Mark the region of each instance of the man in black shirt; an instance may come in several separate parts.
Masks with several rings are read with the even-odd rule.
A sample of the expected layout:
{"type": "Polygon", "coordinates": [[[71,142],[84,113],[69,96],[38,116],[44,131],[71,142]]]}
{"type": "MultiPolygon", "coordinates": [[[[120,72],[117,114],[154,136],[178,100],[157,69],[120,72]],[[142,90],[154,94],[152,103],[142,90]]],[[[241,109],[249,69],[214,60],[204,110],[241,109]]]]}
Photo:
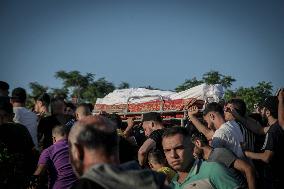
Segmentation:
{"type": "Polygon", "coordinates": [[[143,124],[142,126],[145,134],[148,138],[143,144],[140,148],[138,152],[138,156],[139,164],[142,166],[144,166],[146,162],[148,153],[150,150],[156,148],[160,150],[161,151],[163,151],[162,144],[162,136],[164,132],[164,127],[162,123],[162,119],[159,113],[153,112],[148,112],[150,113],[145,113],[142,120],[143,124]]]}
{"type": "Polygon", "coordinates": [[[34,144],[31,136],[29,132],[26,127],[20,124],[13,123],[13,109],[11,104],[4,100],[3,102],[0,98],[0,155],[1,153],[0,162],[0,188],[18,188],[20,189],[25,187],[25,184],[29,175],[31,175],[36,165],[34,144]]]}
{"type": "Polygon", "coordinates": [[[263,177],[264,181],[263,186],[265,188],[284,188],[284,178],[282,172],[284,168],[284,161],[283,163],[284,156],[284,152],[282,148],[284,144],[284,132],[280,126],[278,122],[278,111],[277,113],[278,105],[278,100],[276,96],[271,96],[266,99],[262,105],[262,109],[261,112],[262,116],[268,120],[269,129],[266,134],[264,144],[262,148],[262,153],[256,153],[248,151],[245,152],[246,156],[252,159],[259,160],[265,163],[265,167],[263,171],[263,177]]]}
{"type": "Polygon", "coordinates": [[[73,124],[75,120],[74,116],[64,114],[65,107],[65,103],[62,99],[56,98],[58,99],[53,99],[51,102],[51,116],[48,116],[41,119],[38,126],[37,137],[38,137],[39,145],[41,150],[45,149],[53,144],[52,135],[52,129],[57,125],[66,125],[66,127],[70,128],[73,124]]]}

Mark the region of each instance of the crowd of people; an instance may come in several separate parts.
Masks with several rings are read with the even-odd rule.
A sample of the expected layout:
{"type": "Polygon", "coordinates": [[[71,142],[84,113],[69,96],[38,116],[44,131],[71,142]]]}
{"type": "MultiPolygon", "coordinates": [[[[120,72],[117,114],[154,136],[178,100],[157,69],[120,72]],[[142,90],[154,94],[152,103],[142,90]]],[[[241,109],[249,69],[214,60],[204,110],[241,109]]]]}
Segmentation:
{"type": "Polygon", "coordinates": [[[33,110],[26,108],[27,95],[24,88],[14,88],[9,96],[9,84],[0,80],[0,188],[19,189],[37,188],[42,189],[63,189],[67,188],[78,189],[85,188],[108,189],[156,189],[161,188],[188,189],[192,188],[201,189],[276,189],[284,188],[284,177],[282,173],[284,169],[284,150],[281,149],[284,144],[284,93],[283,89],[278,92],[276,96],[270,96],[258,105],[258,111],[251,113],[247,111],[245,102],[238,98],[231,99],[225,103],[212,102],[207,104],[202,112],[194,103],[187,109],[187,124],[183,126],[165,124],[160,113],[150,112],[143,114],[141,122],[137,122],[130,118],[124,123],[117,114],[109,114],[105,112],[93,114],[93,105],[85,103],[74,105],[59,97],[51,97],[46,92],[35,98],[33,110]]]}

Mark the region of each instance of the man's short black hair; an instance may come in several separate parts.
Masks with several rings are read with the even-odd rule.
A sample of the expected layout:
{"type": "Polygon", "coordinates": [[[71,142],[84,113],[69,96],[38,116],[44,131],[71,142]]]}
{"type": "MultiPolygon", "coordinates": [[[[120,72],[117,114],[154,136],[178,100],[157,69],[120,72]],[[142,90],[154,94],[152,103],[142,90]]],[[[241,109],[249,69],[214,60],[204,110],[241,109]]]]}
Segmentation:
{"type": "Polygon", "coordinates": [[[174,136],[178,134],[182,135],[184,138],[191,137],[191,135],[189,131],[189,130],[186,129],[186,128],[178,126],[173,126],[175,127],[166,128],[164,133],[162,137],[165,138],[165,137],[169,137],[174,136]]]}
{"type": "Polygon", "coordinates": [[[4,81],[0,81],[0,89],[5,91],[9,90],[9,84],[8,83],[4,81]]]}
{"type": "Polygon", "coordinates": [[[65,136],[68,134],[68,128],[64,125],[56,125],[52,130],[52,134],[54,135],[65,136]]]}
{"type": "Polygon", "coordinates": [[[219,104],[215,102],[213,102],[208,104],[207,104],[204,111],[203,110],[203,115],[205,116],[210,112],[214,112],[218,113],[223,116],[224,116],[224,114],[223,107],[219,104]]]}
{"type": "Polygon", "coordinates": [[[160,113],[154,112],[149,112],[144,114],[143,115],[142,122],[147,121],[151,121],[162,122],[162,119],[160,113]]]}
{"type": "Polygon", "coordinates": [[[269,96],[259,105],[262,107],[264,107],[268,109],[273,117],[276,119],[278,118],[278,97],[276,96],[269,96]]]}
{"type": "Polygon", "coordinates": [[[15,102],[21,103],[25,103],[27,96],[25,89],[24,89],[20,87],[17,88],[16,88],[12,91],[12,95],[11,99],[15,102]]]}
{"type": "Polygon", "coordinates": [[[241,116],[245,116],[246,115],[246,111],[247,111],[246,105],[244,101],[244,100],[237,98],[232,98],[234,99],[230,99],[227,103],[228,104],[233,104],[236,110],[241,116]]]}
{"type": "Polygon", "coordinates": [[[116,151],[118,150],[118,136],[116,130],[112,131],[112,132],[99,129],[92,125],[86,125],[82,131],[80,133],[77,139],[77,143],[91,150],[96,149],[103,150],[107,155],[111,155],[116,151]]]}
{"type": "Polygon", "coordinates": [[[198,140],[204,145],[209,145],[209,142],[205,136],[205,135],[199,132],[195,132],[197,133],[193,133],[191,137],[191,141],[194,143],[197,139],[198,140]]]}
{"type": "Polygon", "coordinates": [[[38,97],[37,100],[42,102],[44,105],[45,106],[49,106],[49,105],[51,101],[50,96],[46,93],[44,93],[38,97]]]}
{"type": "Polygon", "coordinates": [[[149,151],[148,155],[148,159],[149,163],[151,161],[155,163],[164,164],[166,162],[164,153],[157,149],[153,149],[149,151]]]}

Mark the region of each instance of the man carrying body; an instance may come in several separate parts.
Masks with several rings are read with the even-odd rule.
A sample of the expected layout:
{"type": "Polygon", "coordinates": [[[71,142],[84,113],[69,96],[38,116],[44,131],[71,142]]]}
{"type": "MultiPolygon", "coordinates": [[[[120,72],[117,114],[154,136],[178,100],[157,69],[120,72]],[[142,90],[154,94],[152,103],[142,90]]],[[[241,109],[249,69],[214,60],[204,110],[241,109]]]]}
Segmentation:
{"type": "Polygon", "coordinates": [[[159,113],[151,112],[147,113],[144,113],[142,121],[143,123],[142,128],[143,126],[145,136],[149,137],[148,138],[143,144],[140,148],[138,152],[138,156],[139,164],[142,166],[144,166],[147,160],[147,156],[149,151],[156,148],[162,151],[162,146],[161,142],[162,140],[162,136],[164,132],[164,127],[162,123],[162,119],[159,113]]]}

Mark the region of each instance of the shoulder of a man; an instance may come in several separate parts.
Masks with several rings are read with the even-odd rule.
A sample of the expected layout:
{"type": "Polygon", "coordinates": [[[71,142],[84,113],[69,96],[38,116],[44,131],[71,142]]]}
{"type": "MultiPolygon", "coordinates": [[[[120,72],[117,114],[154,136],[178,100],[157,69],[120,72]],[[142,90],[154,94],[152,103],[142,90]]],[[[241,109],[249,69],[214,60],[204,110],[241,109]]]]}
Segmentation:
{"type": "Polygon", "coordinates": [[[200,174],[205,173],[203,174],[209,174],[203,177],[205,177],[207,176],[212,184],[217,188],[238,188],[240,187],[240,183],[235,179],[226,167],[225,167],[221,164],[214,162],[203,162],[207,164],[206,165],[201,167],[202,170],[203,168],[203,171],[200,170],[200,174]]]}
{"type": "Polygon", "coordinates": [[[225,148],[215,148],[211,153],[208,159],[209,162],[216,162],[224,164],[227,167],[231,167],[233,163],[237,158],[231,151],[225,148]]]}
{"type": "Polygon", "coordinates": [[[150,134],[149,138],[153,139],[155,142],[159,142],[162,138],[162,136],[165,130],[163,129],[159,129],[154,131],[150,134]]]}

